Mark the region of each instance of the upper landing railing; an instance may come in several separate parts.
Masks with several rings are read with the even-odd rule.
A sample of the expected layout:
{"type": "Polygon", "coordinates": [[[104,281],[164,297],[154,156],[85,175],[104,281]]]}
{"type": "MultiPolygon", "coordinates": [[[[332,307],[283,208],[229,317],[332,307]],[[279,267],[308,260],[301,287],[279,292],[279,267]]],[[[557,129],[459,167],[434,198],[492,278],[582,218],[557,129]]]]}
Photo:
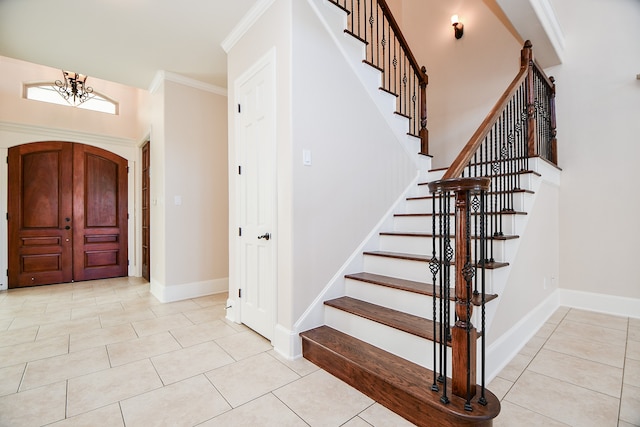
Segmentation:
{"type": "Polygon", "coordinates": [[[348,27],[345,31],[365,43],[366,53],[365,62],[379,70],[382,74],[382,84],[381,89],[396,96],[396,113],[409,118],[409,134],[421,138],[421,154],[428,154],[427,106],[426,99],[426,89],[428,82],[428,78],[425,67],[419,66],[385,0],[328,0],[348,13],[347,23],[348,27]]]}

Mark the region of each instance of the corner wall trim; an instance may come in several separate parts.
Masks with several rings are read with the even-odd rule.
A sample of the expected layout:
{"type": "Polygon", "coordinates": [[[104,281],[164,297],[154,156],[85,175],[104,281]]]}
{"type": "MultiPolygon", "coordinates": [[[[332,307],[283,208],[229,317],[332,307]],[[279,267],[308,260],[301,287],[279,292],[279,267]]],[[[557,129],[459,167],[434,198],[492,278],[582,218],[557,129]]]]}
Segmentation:
{"type": "Polygon", "coordinates": [[[227,54],[233,47],[266,11],[274,2],[276,0],[261,0],[254,5],[244,16],[237,25],[236,25],[222,42],[221,46],[227,54]]]}

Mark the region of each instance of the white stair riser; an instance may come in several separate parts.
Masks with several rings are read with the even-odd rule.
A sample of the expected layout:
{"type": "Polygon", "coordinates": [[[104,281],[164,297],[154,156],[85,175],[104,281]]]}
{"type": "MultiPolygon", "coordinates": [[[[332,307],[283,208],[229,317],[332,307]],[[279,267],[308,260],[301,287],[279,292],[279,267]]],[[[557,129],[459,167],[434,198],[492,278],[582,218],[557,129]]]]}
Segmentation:
{"type": "MultiPolygon", "coordinates": [[[[325,305],[325,321],[326,325],[405,359],[429,369],[433,368],[433,342],[358,316],[325,305]]],[[[451,373],[451,349],[447,348],[448,369],[451,373]]]]}
{"type": "MultiPolygon", "coordinates": [[[[408,253],[419,255],[427,255],[431,256],[433,252],[433,239],[429,237],[407,236],[397,235],[381,235],[379,241],[381,251],[391,252],[408,253]]],[[[495,261],[507,262],[507,247],[512,240],[489,240],[490,245],[484,257],[488,257],[492,254],[495,261]],[[489,251],[492,247],[493,252],[489,251]]],[[[476,240],[472,240],[472,258],[475,258],[476,240]]],[[[440,252],[439,241],[436,241],[436,256],[441,259],[440,252]]],[[[451,242],[454,253],[455,260],[455,242],[452,237],[451,242]]]]}
{"type": "MultiPolygon", "coordinates": [[[[513,188],[528,190],[534,190],[534,181],[537,177],[537,175],[530,173],[523,173],[519,175],[519,187],[514,187],[509,183],[501,183],[503,182],[496,183],[497,188],[492,186],[489,191],[501,191],[515,189],[513,188]]],[[[422,184],[417,186],[418,190],[415,196],[427,196],[431,195],[428,185],[422,184]]],[[[438,179],[432,179],[430,182],[438,179]]]]}
{"type": "MultiPolygon", "coordinates": [[[[433,202],[431,198],[423,198],[421,199],[412,199],[407,201],[407,213],[414,214],[429,214],[433,213],[433,202]]],[[[513,193],[513,209],[518,212],[527,212],[527,199],[533,195],[530,193],[519,192],[517,193],[513,193]]],[[[451,199],[452,203],[451,205],[453,210],[453,196],[451,199]]],[[[437,205],[435,209],[439,209],[437,205]]]]}
{"type": "MultiPolygon", "coordinates": [[[[379,256],[369,255],[364,255],[364,271],[375,274],[416,281],[431,282],[432,275],[427,262],[416,261],[379,256]]],[[[505,268],[500,269],[485,269],[485,287],[487,293],[492,292],[494,276],[505,268]]],[[[455,275],[454,266],[450,266],[451,272],[451,285],[454,286],[455,275]]]]}
{"type": "MultiPolygon", "coordinates": [[[[400,216],[394,216],[394,232],[401,232],[433,233],[433,218],[430,216],[408,216],[402,215],[400,216]]],[[[517,217],[522,215],[506,214],[502,216],[502,231],[504,235],[517,235],[517,229],[516,225],[517,217]]],[[[492,227],[497,226],[499,219],[493,217],[488,215],[485,227],[489,228],[485,232],[492,230],[492,227]]],[[[480,227],[479,220],[477,224],[472,215],[471,220],[471,231],[475,236],[476,228],[480,227]]],[[[452,215],[450,218],[450,225],[451,235],[455,234],[455,219],[452,215]]],[[[436,218],[436,233],[438,234],[440,230],[440,218],[436,218]]]]}

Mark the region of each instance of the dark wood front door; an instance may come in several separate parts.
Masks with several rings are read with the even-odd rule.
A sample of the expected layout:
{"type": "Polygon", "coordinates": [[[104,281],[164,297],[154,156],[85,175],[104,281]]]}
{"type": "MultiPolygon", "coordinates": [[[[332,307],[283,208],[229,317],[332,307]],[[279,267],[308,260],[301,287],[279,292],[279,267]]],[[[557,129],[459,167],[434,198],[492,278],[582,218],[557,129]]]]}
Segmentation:
{"type": "Polygon", "coordinates": [[[9,230],[9,288],[121,276],[127,275],[127,160],[105,150],[85,145],[63,142],[40,142],[9,148],[8,226],[9,230]]]}
{"type": "Polygon", "coordinates": [[[142,146],[142,199],[141,203],[142,211],[142,276],[148,281],[150,281],[150,142],[148,141],[142,146]]]}

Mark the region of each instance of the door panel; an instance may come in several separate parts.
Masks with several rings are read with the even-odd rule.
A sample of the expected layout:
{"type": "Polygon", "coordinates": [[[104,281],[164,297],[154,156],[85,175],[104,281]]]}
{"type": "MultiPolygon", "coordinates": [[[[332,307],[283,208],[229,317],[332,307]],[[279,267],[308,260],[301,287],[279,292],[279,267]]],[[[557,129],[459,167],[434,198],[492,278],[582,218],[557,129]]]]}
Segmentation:
{"type": "Polygon", "coordinates": [[[127,164],[126,159],[98,148],[76,143],[74,147],[74,167],[73,182],[74,192],[73,215],[74,258],[73,267],[74,280],[84,280],[122,276],[127,275],[128,266],[127,255],[127,164]]]}
{"type": "Polygon", "coordinates": [[[72,215],[71,204],[71,193],[72,147],[69,143],[49,142],[17,146],[9,149],[9,174],[8,201],[9,223],[9,283],[14,287],[67,282],[72,281],[72,251],[71,230],[67,229],[72,215]]]}
{"type": "Polygon", "coordinates": [[[127,275],[127,179],[126,160],[112,153],[93,147],[65,142],[39,142],[9,148],[8,224],[9,232],[9,288],[121,276],[127,275]]]}
{"type": "Polygon", "coordinates": [[[148,281],[150,281],[150,142],[148,141],[142,146],[142,198],[141,202],[142,212],[142,276],[148,281]]]}
{"type": "Polygon", "coordinates": [[[248,326],[268,339],[272,339],[274,334],[276,303],[276,260],[274,235],[275,213],[275,163],[274,84],[273,62],[267,62],[246,78],[239,86],[238,94],[241,107],[241,112],[237,124],[239,143],[238,157],[242,170],[239,180],[239,216],[242,232],[240,237],[239,268],[241,295],[241,321],[248,326]]]}

